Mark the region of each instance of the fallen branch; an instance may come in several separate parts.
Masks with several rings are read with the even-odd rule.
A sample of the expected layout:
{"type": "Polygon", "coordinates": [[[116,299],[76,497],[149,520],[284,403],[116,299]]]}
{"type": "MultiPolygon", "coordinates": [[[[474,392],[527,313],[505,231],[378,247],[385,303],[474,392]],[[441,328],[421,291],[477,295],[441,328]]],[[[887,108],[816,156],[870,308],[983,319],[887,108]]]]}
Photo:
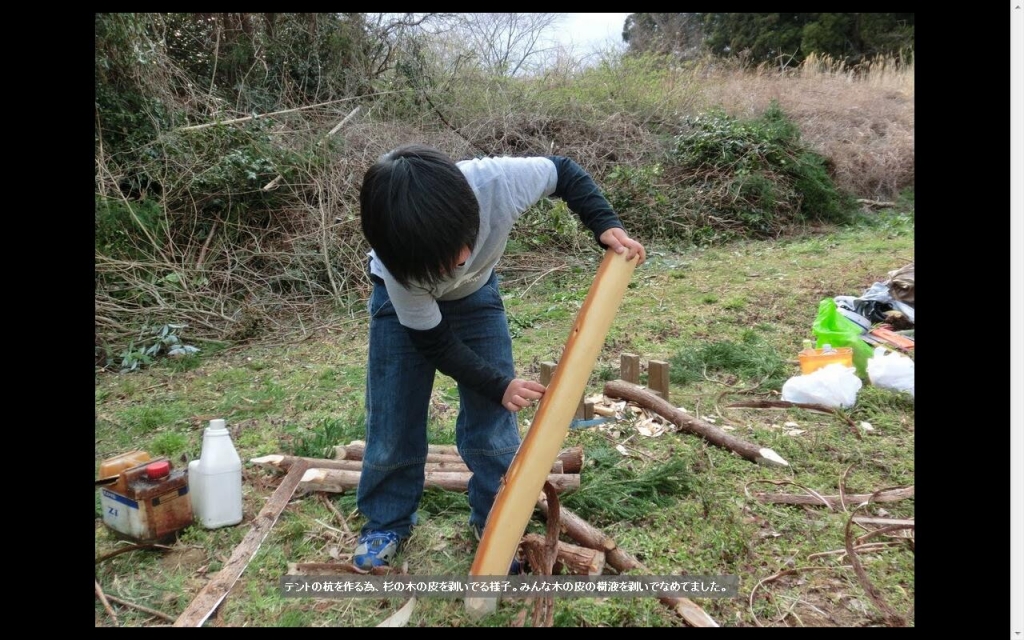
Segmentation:
{"type": "Polygon", "coordinates": [[[362,569],[351,563],[288,563],[288,575],[308,576],[313,575],[348,575],[352,574],[367,575],[390,575],[398,572],[397,570],[389,566],[374,567],[368,570],[362,569]]]}
{"type": "Polygon", "coordinates": [[[748,607],[755,624],[759,627],[764,627],[754,612],[753,604],[755,593],[761,585],[778,579],[785,576],[796,574],[802,572],[853,568],[851,565],[841,565],[839,566],[813,567],[801,567],[784,570],[758,581],[752,589],[748,599],[748,607]]]}
{"type": "Polygon", "coordinates": [[[173,547],[160,544],[134,544],[127,547],[123,547],[103,555],[96,559],[96,564],[125,553],[133,551],[154,549],[167,550],[173,550],[173,547]]]}
{"type": "Polygon", "coordinates": [[[343,529],[345,534],[350,537],[354,536],[348,525],[346,518],[340,512],[330,499],[324,494],[319,494],[322,501],[325,505],[332,513],[338,521],[343,529]]]}
{"type": "Polygon", "coordinates": [[[607,381],[603,390],[606,396],[628,400],[656,413],[674,424],[681,430],[688,431],[702,437],[713,445],[730,450],[751,461],[759,464],[777,466],[788,466],[788,462],[769,448],[763,448],[731,435],[716,426],[689,415],[673,406],[668,402],[641,386],[619,380],[607,381]]]}
{"type": "Polygon", "coordinates": [[[119,598],[108,594],[106,597],[109,601],[131,608],[138,610],[151,616],[157,617],[172,622],[176,621],[174,617],[163,612],[128,601],[119,598]]]}
{"type": "Polygon", "coordinates": [[[749,482],[744,485],[744,493],[749,499],[750,495],[747,489],[750,484],[761,483],[767,483],[777,485],[793,485],[799,487],[809,493],[814,498],[802,497],[812,504],[823,504],[830,509],[834,509],[834,505],[828,500],[820,494],[809,488],[794,482],[786,480],[777,481],[765,479],[756,479],[749,482]]]}
{"type": "Polygon", "coordinates": [[[870,581],[857,555],[857,549],[854,544],[852,530],[852,524],[858,518],[851,515],[845,526],[845,541],[846,553],[850,560],[859,582],[868,596],[882,612],[888,624],[899,626],[906,626],[906,620],[892,609],[885,601],[881,594],[870,581]]]}
{"type": "MultiPolygon", "coordinates": [[[[853,547],[859,553],[882,550],[903,544],[901,541],[887,541],[885,542],[880,542],[864,544],[857,544],[853,547]]],[[[848,551],[844,548],[830,551],[814,553],[807,556],[807,560],[830,555],[847,555],[848,551]]]]}
{"type": "Polygon", "coordinates": [[[759,400],[757,401],[748,401],[732,403],[725,406],[728,408],[763,408],[776,409],[797,408],[831,414],[843,418],[852,429],[854,434],[859,439],[863,439],[856,423],[844,413],[833,408],[825,405],[814,403],[804,403],[785,401],[759,400]]]}
{"type": "Polygon", "coordinates": [[[224,599],[261,545],[294,494],[307,467],[304,462],[300,461],[294,464],[266,504],[253,521],[248,532],[223,567],[201,591],[174,623],[175,627],[200,627],[224,599]]]}
{"type": "MultiPolygon", "coordinates": [[[[902,520],[864,517],[855,515],[857,510],[869,506],[870,500],[855,506],[845,524],[844,537],[845,547],[852,566],[860,584],[873,603],[881,610],[888,624],[899,626],[906,626],[906,619],[895,612],[886,602],[881,594],[869,579],[866,572],[857,555],[854,540],[852,525],[856,522],[860,524],[868,523],[881,524],[888,527],[905,525],[913,528],[913,520],[902,520]]],[[[845,496],[845,479],[853,464],[844,473],[839,486],[841,495],[845,496]]]]}
{"type": "Polygon", "coordinates": [[[870,207],[885,208],[891,208],[896,206],[896,202],[874,200],[861,198],[856,200],[857,204],[862,204],[870,207]]]}
{"type": "MultiPolygon", "coordinates": [[[[818,505],[824,503],[831,508],[835,508],[840,502],[840,495],[820,495],[808,496],[802,495],[755,492],[754,497],[758,500],[765,503],[799,505],[818,505]]],[[[914,486],[885,490],[877,494],[852,494],[843,496],[848,503],[875,502],[894,502],[914,497],[914,486]]]]}
{"type": "MultiPolygon", "coordinates": [[[[303,475],[299,488],[304,491],[320,491],[338,493],[358,488],[360,472],[340,469],[310,468],[303,475]]],[[[434,488],[452,491],[467,491],[469,481],[472,476],[469,472],[429,472],[425,473],[425,488],[434,488]]],[[[564,492],[578,490],[580,486],[580,476],[576,474],[549,474],[548,479],[558,492],[564,492]]]]}
{"type": "MultiPolygon", "coordinates": [[[[559,519],[562,530],[570,537],[580,544],[595,549],[604,550],[607,563],[620,574],[637,569],[647,574],[651,573],[640,561],[617,545],[615,541],[565,507],[559,509],[559,519]]],[[[719,626],[704,610],[692,601],[683,597],[671,597],[665,596],[658,598],[660,602],[671,608],[690,625],[696,627],[715,627],[719,626]]],[[[548,512],[547,499],[542,494],[537,504],[546,519],[548,512]]]]}
{"type": "Polygon", "coordinates": [[[99,583],[97,578],[95,581],[95,592],[108,614],[112,619],[115,625],[119,625],[118,619],[99,583]]]}
{"type": "Polygon", "coordinates": [[[914,528],[915,524],[913,519],[896,519],[879,517],[859,516],[852,517],[852,522],[861,525],[877,525],[889,527],[914,528]]]}
{"type": "MultiPolygon", "coordinates": [[[[859,545],[874,537],[908,529],[910,527],[903,525],[892,525],[888,526],[884,526],[869,532],[855,539],[855,543],[859,545]]],[[[898,538],[902,541],[907,541],[911,543],[911,548],[913,551],[913,536],[888,536],[898,538]]]]}

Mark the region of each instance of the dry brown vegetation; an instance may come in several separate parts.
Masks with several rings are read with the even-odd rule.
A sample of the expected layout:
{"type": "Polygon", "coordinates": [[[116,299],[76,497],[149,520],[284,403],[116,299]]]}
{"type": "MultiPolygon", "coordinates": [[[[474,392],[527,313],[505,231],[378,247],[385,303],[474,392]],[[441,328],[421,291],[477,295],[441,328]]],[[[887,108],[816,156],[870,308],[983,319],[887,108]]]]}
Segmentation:
{"type": "Polygon", "coordinates": [[[902,190],[914,186],[914,66],[898,67],[892,59],[878,59],[859,69],[848,69],[831,60],[810,56],[795,72],[783,74],[773,69],[723,71],[702,86],[705,104],[721,104],[731,113],[740,117],[751,117],[763,111],[775,99],[799,126],[804,139],[810,147],[831,161],[837,184],[861,198],[891,199],[902,190]]]}
{"type": "MultiPolygon", "coordinates": [[[[472,76],[451,78],[447,91],[423,94],[419,106],[399,116],[398,94],[360,100],[359,111],[324,145],[325,136],[353,111],[355,102],[303,107],[270,117],[272,145],[291,150],[314,149],[309,166],[292,167],[291,176],[266,192],[270,208],[236,217],[214,215],[188,190],[192,180],[210,169],[197,157],[190,166],[171,167],[165,174],[176,179],[164,185],[162,202],[168,226],[140,240],[139,256],[126,260],[96,249],[97,275],[143,295],[125,296],[98,285],[96,295],[97,362],[116,365],[114,356],[129,344],[137,345],[149,329],[170,323],[185,323],[192,340],[219,340],[231,343],[270,338],[298,330],[303,335],[339,320],[338,309],[353,309],[368,291],[364,270],[366,247],[358,228],[358,189],[363,172],[381,153],[411,140],[435,145],[456,158],[491,155],[560,154],[574,158],[601,183],[615,167],[642,168],[660,162],[684,118],[717,106],[736,118],[753,118],[775,100],[801,131],[803,143],[826,158],[836,185],[858,198],[891,199],[914,185],[913,66],[882,59],[854,70],[813,56],[796,70],[752,69],[711,61],[673,70],[641,61],[615,61],[581,72],[553,71],[532,80],[489,79],[472,76]]],[[[97,160],[97,191],[136,211],[141,202],[118,194],[115,186],[128,169],[107,164],[100,145],[97,160]]],[[[700,219],[702,203],[695,201],[670,203],[700,219]]],[[[196,90],[197,118],[213,103],[196,90]]],[[[191,133],[168,132],[187,142],[191,133]]]]}

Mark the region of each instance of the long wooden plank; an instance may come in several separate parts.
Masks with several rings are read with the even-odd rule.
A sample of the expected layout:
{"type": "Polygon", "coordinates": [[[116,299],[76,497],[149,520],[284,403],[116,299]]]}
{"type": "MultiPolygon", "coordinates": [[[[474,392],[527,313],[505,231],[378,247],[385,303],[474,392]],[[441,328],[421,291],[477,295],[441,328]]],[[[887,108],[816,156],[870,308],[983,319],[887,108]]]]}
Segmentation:
{"type": "MultiPolygon", "coordinates": [[[[537,502],[549,470],[561,447],[604,342],[637,264],[638,256],[628,261],[624,255],[608,250],[605,255],[570,333],[561,358],[546,392],[539,405],[532,424],[513,460],[498,492],[470,571],[470,576],[498,576],[506,574],[537,502]]],[[[497,601],[492,598],[466,598],[466,611],[474,615],[483,615],[496,608],[497,601]]]]}
{"type": "Polygon", "coordinates": [[[224,599],[259,548],[293,495],[308,467],[306,462],[300,460],[291,466],[289,471],[264,507],[253,521],[250,528],[225,565],[201,591],[174,623],[174,627],[201,627],[208,618],[224,599]]]}

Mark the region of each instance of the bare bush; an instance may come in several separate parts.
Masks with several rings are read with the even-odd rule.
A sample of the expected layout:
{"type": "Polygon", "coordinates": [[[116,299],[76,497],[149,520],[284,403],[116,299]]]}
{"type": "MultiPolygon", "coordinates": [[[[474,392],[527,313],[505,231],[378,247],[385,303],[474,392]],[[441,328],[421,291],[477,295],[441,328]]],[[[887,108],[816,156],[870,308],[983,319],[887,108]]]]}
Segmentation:
{"type": "MultiPolygon", "coordinates": [[[[608,58],[584,69],[561,57],[558,66],[515,78],[483,74],[454,48],[441,56],[413,18],[373,24],[397,26],[377,59],[387,64],[376,92],[312,104],[284,100],[279,111],[258,115],[237,113],[205,83],[196,83],[153,43],[149,63],[136,70],[135,84],[187,117],[188,126],[162,130],[129,161],[126,152],[114,157],[104,151],[103,114],[97,113],[97,232],[96,256],[96,343],[113,352],[152,326],[188,324],[187,338],[240,342],[296,332],[303,334],[356,316],[370,289],[366,274],[366,246],[358,222],[358,193],[364,171],[383,153],[405,142],[431,143],[457,160],[486,155],[562,155],[573,158],[603,185],[617,188],[612,175],[641,177],[622,193],[623,216],[643,210],[664,220],[649,227],[652,233],[682,225],[732,230],[737,220],[716,220],[708,202],[732,196],[710,182],[705,189],[676,189],[683,179],[662,163],[685,119],[717,105],[738,118],[754,118],[775,100],[799,128],[805,144],[827,159],[837,185],[857,196],[889,198],[914,184],[913,66],[880,59],[852,70],[827,60],[809,58],[798,70],[752,69],[713,60],[673,67],[656,58],[608,58]],[[136,181],[129,193],[124,186],[130,176],[147,176],[154,188],[136,181]],[[337,129],[357,105],[362,111],[337,129]],[[212,125],[228,116],[232,124],[212,125]]],[[[532,255],[504,262],[524,282],[557,266],[532,255]]]]}

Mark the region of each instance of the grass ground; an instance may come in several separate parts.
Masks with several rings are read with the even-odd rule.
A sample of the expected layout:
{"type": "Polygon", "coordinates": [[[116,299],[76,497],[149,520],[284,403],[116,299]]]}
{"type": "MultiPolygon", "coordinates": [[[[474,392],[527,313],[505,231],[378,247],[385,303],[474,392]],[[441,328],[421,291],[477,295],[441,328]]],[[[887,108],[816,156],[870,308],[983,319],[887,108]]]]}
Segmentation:
{"type": "MultiPolygon", "coordinates": [[[[740,400],[775,399],[784,379],[799,373],[795,358],[824,297],[859,294],[914,258],[913,201],[902,200],[896,209],[867,215],[856,227],[806,230],[792,237],[703,249],[648,245],[648,262],[636,272],[588,384],[588,394],[601,393],[604,381],[615,376],[622,352],[672,362],[671,402],[782,455],[790,468],[763,468],[687,434],[668,431],[648,438],[633,420],[569,432],[565,445],[583,445],[588,459],[579,493],[563,496],[564,504],[599,527],[656,574],[737,575],[739,597],[696,600],[721,626],[869,626],[894,624],[879,610],[879,599],[913,625],[914,557],[912,540],[875,537],[893,544],[857,554],[878,599],[868,594],[843,553],[845,528],[853,509],[763,504],[752,496],[758,491],[831,494],[862,493],[914,484],[914,402],[910,396],[864,385],[853,408],[838,416],[797,409],[753,409],[728,406],[740,400]],[[683,470],[659,491],[619,496],[607,481],[611,476],[631,481],[672,464],[683,470]],[[845,420],[872,425],[874,430],[855,432],[845,420]]],[[[314,455],[363,436],[365,321],[361,308],[338,313],[338,322],[310,339],[230,349],[179,362],[163,362],[130,374],[96,373],[95,463],[134,448],[170,457],[178,466],[199,455],[203,428],[211,418],[226,418],[243,461],[275,452],[314,455]]],[[[284,599],[278,584],[289,563],[346,561],[361,522],[352,493],[298,497],[286,510],[207,626],[373,626],[401,608],[404,599],[284,599]],[[341,523],[324,497],[344,516],[341,523]]],[[[277,484],[274,473],[246,463],[244,471],[244,524],[212,531],[190,526],[169,549],[135,551],[99,560],[126,545],[103,526],[98,497],[95,525],[96,576],[106,593],[177,617],[226,561],[277,484]]],[[[520,376],[536,378],[542,361],[558,359],[570,327],[588,291],[600,255],[595,251],[581,257],[549,256],[550,265],[524,276],[513,252],[504,263],[504,295],[520,376]]],[[[420,524],[399,559],[412,574],[467,575],[477,544],[467,527],[468,507],[463,494],[427,490],[420,508],[420,524]]],[[[683,627],[684,622],[655,598],[580,598],[555,601],[555,626],[683,627]]],[[[460,600],[422,598],[411,615],[409,626],[507,626],[528,623],[534,600],[504,600],[494,614],[478,621],[467,617],[460,600]]],[[[430,415],[431,443],[453,443],[457,399],[453,380],[438,375],[430,415]]],[[[914,499],[863,508],[858,514],[903,518],[914,517],[914,499]]],[[[120,626],[154,626],[167,621],[114,603],[120,626]]],[[[115,624],[97,599],[96,626],[115,624]]],[[[528,530],[543,532],[543,521],[535,516],[528,530]]],[[[524,434],[533,413],[519,414],[524,434]]]]}

